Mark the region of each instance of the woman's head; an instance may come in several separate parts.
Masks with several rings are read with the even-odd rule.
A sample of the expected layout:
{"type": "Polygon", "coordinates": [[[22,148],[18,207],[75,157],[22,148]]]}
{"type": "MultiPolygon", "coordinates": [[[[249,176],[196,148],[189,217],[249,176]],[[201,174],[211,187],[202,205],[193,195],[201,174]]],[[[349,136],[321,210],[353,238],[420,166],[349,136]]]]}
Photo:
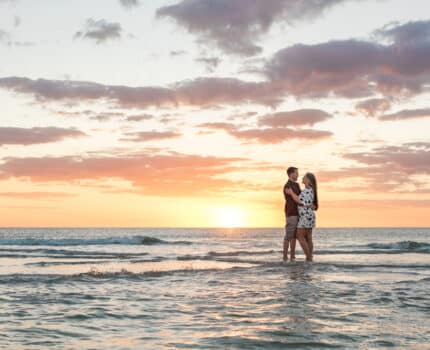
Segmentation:
{"type": "Polygon", "coordinates": [[[302,181],[303,181],[303,183],[306,187],[310,187],[313,189],[314,195],[314,203],[316,207],[317,210],[318,208],[318,203],[317,186],[317,182],[316,178],[314,174],[309,172],[305,174],[302,181]]]}

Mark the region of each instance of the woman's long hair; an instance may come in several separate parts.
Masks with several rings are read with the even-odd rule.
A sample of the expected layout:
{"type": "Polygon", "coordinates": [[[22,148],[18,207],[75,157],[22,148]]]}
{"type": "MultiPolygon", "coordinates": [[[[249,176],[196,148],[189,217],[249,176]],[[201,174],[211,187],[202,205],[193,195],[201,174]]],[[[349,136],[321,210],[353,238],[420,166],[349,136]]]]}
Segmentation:
{"type": "Polygon", "coordinates": [[[314,174],[309,172],[305,175],[309,180],[310,182],[314,192],[314,200],[315,210],[318,210],[318,195],[317,186],[317,182],[316,178],[314,174]]]}

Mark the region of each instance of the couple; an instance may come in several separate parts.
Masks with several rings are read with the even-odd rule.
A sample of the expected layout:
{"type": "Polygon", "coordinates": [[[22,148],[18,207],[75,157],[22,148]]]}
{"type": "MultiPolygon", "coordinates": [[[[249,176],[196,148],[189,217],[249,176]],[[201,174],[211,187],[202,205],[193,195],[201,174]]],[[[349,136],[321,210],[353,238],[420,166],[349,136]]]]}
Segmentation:
{"type": "Polygon", "coordinates": [[[286,220],[283,255],[283,261],[288,261],[288,250],[290,245],[291,250],[290,253],[291,261],[295,261],[295,254],[296,238],[297,238],[306,256],[306,261],[312,261],[313,254],[312,230],[315,226],[315,212],[318,208],[317,182],[314,174],[310,173],[306,173],[302,180],[305,187],[302,192],[297,181],[299,175],[297,167],[289,167],[287,170],[288,180],[283,189],[285,201],[285,212],[286,220]]]}

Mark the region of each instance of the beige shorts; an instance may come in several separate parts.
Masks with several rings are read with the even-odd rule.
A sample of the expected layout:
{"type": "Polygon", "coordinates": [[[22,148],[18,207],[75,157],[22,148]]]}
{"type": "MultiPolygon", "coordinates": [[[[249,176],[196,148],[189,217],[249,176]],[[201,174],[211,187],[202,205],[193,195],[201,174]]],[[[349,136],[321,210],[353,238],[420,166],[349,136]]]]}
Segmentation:
{"type": "Polygon", "coordinates": [[[296,238],[296,233],[298,221],[298,216],[290,216],[286,218],[285,233],[284,239],[291,239],[296,238]]]}

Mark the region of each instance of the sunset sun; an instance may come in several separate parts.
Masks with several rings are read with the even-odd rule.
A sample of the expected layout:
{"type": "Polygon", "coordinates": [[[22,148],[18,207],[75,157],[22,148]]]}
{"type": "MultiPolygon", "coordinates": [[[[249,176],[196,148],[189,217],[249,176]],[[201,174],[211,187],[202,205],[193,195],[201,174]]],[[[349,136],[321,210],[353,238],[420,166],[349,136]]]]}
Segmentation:
{"type": "Polygon", "coordinates": [[[221,207],[216,209],[215,213],[215,217],[217,226],[222,227],[239,227],[244,226],[244,215],[241,209],[237,207],[227,206],[221,207]]]}

